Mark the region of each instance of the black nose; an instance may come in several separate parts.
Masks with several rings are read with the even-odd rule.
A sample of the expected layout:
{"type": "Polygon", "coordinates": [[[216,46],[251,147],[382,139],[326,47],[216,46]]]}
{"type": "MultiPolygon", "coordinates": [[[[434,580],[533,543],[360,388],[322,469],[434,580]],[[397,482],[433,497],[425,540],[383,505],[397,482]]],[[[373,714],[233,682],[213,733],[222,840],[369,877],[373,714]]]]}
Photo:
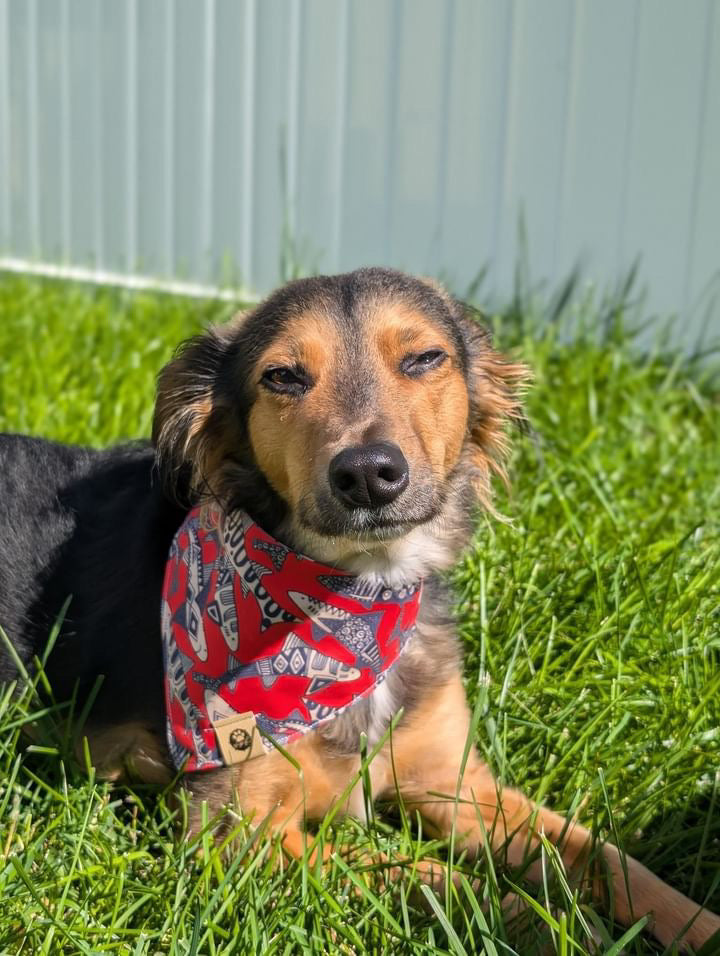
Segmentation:
{"type": "Polygon", "coordinates": [[[408,485],[409,469],[406,459],[398,446],[387,441],[373,444],[350,447],[337,454],[329,464],[329,483],[334,494],[347,508],[378,508],[395,500],[408,485]]]}

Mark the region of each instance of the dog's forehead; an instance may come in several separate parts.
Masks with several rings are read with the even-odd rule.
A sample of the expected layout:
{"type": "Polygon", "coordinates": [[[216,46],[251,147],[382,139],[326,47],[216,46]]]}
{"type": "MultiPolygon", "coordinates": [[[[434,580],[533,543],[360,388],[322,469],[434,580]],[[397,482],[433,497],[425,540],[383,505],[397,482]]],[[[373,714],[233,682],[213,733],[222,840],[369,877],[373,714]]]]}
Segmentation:
{"type": "Polygon", "coordinates": [[[382,334],[410,347],[425,334],[436,332],[458,351],[461,362],[464,357],[463,338],[451,307],[452,300],[441,290],[430,283],[391,270],[365,269],[337,276],[324,276],[292,282],[275,292],[252,313],[243,330],[246,348],[258,359],[273,346],[285,341],[316,340],[326,336],[345,352],[361,350],[368,337],[382,334]]]}

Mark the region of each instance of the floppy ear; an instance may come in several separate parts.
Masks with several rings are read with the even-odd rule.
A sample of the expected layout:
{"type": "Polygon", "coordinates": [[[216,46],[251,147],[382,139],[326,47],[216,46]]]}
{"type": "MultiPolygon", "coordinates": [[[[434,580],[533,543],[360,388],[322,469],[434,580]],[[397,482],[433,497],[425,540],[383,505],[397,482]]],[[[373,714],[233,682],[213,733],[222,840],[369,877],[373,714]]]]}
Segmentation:
{"type": "Polygon", "coordinates": [[[522,402],[522,394],[530,379],[530,371],[524,364],[511,362],[493,347],[491,333],[480,322],[479,312],[459,302],[455,302],[456,317],[463,334],[468,356],[468,377],[470,397],[470,410],[468,427],[472,458],[476,471],[475,487],[481,504],[493,513],[491,481],[493,475],[499,475],[507,484],[506,462],[510,447],[507,435],[508,425],[526,426],[527,422],[522,402]]]}
{"type": "Polygon", "coordinates": [[[224,438],[228,424],[228,402],[223,400],[220,389],[220,373],[229,347],[229,337],[225,328],[214,328],[183,343],[171,361],[163,368],[158,377],[152,434],[160,470],[169,493],[177,499],[213,492],[212,475],[216,473],[223,456],[224,438]]]}

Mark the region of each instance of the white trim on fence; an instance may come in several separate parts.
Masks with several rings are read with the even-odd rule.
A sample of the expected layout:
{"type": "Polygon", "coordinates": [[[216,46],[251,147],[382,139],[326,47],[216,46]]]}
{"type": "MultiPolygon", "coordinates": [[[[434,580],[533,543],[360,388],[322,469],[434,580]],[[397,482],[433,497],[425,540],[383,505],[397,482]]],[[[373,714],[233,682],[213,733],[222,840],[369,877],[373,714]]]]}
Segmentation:
{"type": "Polygon", "coordinates": [[[19,273],[54,279],[61,279],[93,284],[114,286],[136,291],[152,291],[169,294],[234,302],[251,303],[259,301],[259,296],[242,288],[225,288],[213,285],[175,280],[165,280],[149,276],[127,274],[100,269],[45,263],[10,257],[0,257],[0,273],[5,272],[19,273]]]}

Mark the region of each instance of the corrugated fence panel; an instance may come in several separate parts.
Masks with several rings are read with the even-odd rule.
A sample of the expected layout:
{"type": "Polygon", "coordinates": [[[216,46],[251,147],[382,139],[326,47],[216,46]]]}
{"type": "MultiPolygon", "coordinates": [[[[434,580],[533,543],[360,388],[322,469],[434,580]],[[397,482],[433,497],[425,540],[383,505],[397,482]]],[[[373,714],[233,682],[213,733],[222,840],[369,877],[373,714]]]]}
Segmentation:
{"type": "Polygon", "coordinates": [[[708,2],[709,18],[706,41],[702,110],[696,155],[696,178],[693,185],[691,233],[687,251],[686,286],[683,298],[687,306],[704,319],[706,314],[716,325],[720,323],[717,306],[714,310],[708,301],[707,289],[716,289],[720,283],[720,171],[720,10],[717,3],[708,2]]]}
{"type": "Polygon", "coordinates": [[[202,283],[239,285],[260,294],[293,274],[380,262],[446,278],[461,292],[486,268],[485,293],[502,297],[511,292],[523,219],[532,278],[559,282],[578,261],[600,285],[614,282],[639,254],[651,306],[661,312],[683,311],[688,329],[698,329],[720,281],[720,13],[714,0],[382,0],[0,0],[0,257],[202,283]]]}
{"type": "Polygon", "coordinates": [[[619,226],[625,201],[625,169],[632,118],[631,113],[635,55],[637,5],[627,0],[607,0],[601,4],[594,3],[578,5],[575,11],[571,64],[572,76],[567,105],[562,177],[555,232],[556,274],[567,272],[577,261],[590,262],[599,276],[612,277],[629,263],[622,261],[619,246],[619,226]]]}
{"type": "Polygon", "coordinates": [[[435,200],[442,183],[442,166],[445,155],[444,116],[447,112],[448,34],[454,3],[439,4],[434,0],[407,0],[398,7],[401,15],[396,27],[397,48],[393,65],[396,97],[387,173],[388,177],[386,239],[382,257],[388,261],[403,262],[407,268],[414,262],[427,271],[429,248],[436,236],[439,225],[435,200]]]}
{"type": "Polygon", "coordinates": [[[38,207],[38,230],[44,254],[56,260],[63,256],[63,209],[64,169],[56,145],[62,141],[64,124],[67,120],[63,98],[63,87],[57,78],[62,76],[64,52],[62,43],[56,42],[62,31],[63,5],[58,3],[48,10],[46,15],[40,17],[37,24],[36,50],[37,62],[36,90],[38,111],[41,103],[44,107],[44,121],[37,124],[37,168],[40,191],[38,207]]]}
{"type": "MultiPolygon", "coordinates": [[[[172,88],[169,72],[173,65],[174,37],[171,2],[141,1],[136,8],[137,97],[133,109],[137,111],[137,150],[133,216],[134,220],[137,266],[145,274],[172,273],[174,263],[172,210],[174,203],[172,199],[174,152],[169,132],[172,115],[172,88]]],[[[128,182],[133,170],[131,166],[127,171],[128,182]]]]}
{"type": "MultiPolygon", "coordinates": [[[[97,238],[94,250],[99,266],[129,270],[143,267],[137,249],[137,147],[138,143],[137,86],[137,50],[135,22],[136,6],[133,1],[107,4],[89,0],[76,19],[90,26],[84,43],[80,62],[77,54],[71,58],[71,78],[77,95],[73,97],[71,108],[77,123],[93,128],[92,145],[93,171],[90,207],[95,213],[97,238]]],[[[78,162],[78,141],[74,136],[72,144],[72,164],[78,162]]],[[[71,43],[80,31],[78,27],[71,26],[71,43]]],[[[78,7],[75,0],[70,0],[71,9],[78,7]]]]}
{"type": "Polygon", "coordinates": [[[205,151],[213,144],[204,142],[207,135],[207,103],[209,92],[205,86],[207,79],[207,30],[213,27],[208,22],[209,4],[191,0],[175,0],[173,60],[174,114],[173,147],[173,187],[174,228],[173,243],[174,271],[181,276],[191,276],[203,279],[207,276],[209,251],[205,244],[202,203],[205,198],[206,184],[205,151]]]}
{"type": "Polygon", "coordinates": [[[3,124],[8,130],[8,145],[6,150],[10,169],[4,174],[9,176],[10,189],[7,198],[7,215],[9,223],[9,237],[12,249],[22,256],[34,256],[39,251],[32,248],[29,219],[31,178],[30,173],[31,165],[28,147],[30,105],[28,101],[29,87],[27,80],[28,49],[29,45],[28,5],[10,2],[9,9],[6,2],[7,38],[6,42],[7,58],[2,65],[7,92],[6,105],[8,112],[9,122],[3,124]]]}
{"type": "Polygon", "coordinates": [[[212,187],[210,233],[211,258],[208,264],[211,276],[225,282],[237,283],[242,273],[241,266],[243,255],[243,218],[245,199],[243,188],[246,127],[243,114],[247,100],[245,52],[242,41],[247,15],[247,5],[233,0],[217,0],[215,11],[214,110],[213,119],[215,131],[210,182],[212,187]]]}
{"type": "Polygon", "coordinates": [[[641,0],[636,53],[636,80],[633,92],[632,123],[626,171],[626,195],[619,238],[621,259],[627,259],[641,249],[648,274],[652,276],[653,295],[657,301],[683,303],[687,257],[691,228],[693,183],[696,176],[697,150],[702,131],[701,122],[702,91],[706,48],[705,41],[709,3],[693,3],[680,6],[670,0],[641,0]],[[672,249],[676,260],[669,258],[672,249]]]}
{"type": "MultiPolygon", "coordinates": [[[[481,268],[491,260],[497,244],[502,204],[502,183],[508,119],[507,94],[509,89],[512,28],[512,5],[484,0],[476,4],[456,3],[449,55],[448,99],[444,196],[438,203],[438,218],[441,224],[440,247],[437,257],[448,280],[459,285],[478,274],[481,268]],[[470,100],[464,94],[468,88],[476,91],[470,100]]],[[[429,261],[424,268],[433,271],[429,261]]]]}
{"type": "Polygon", "coordinates": [[[506,103],[507,114],[504,157],[500,174],[501,205],[496,233],[496,248],[503,253],[497,267],[497,282],[506,286],[510,284],[517,252],[519,201],[527,230],[533,270],[541,277],[554,275],[555,225],[563,181],[563,165],[571,76],[570,69],[575,10],[573,0],[546,0],[540,4],[530,2],[514,4],[510,58],[510,83],[506,103]]]}
{"type": "Polygon", "coordinates": [[[349,13],[350,44],[348,49],[346,110],[335,120],[345,126],[343,163],[342,221],[336,256],[327,263],[334,268],[344,268],[352,261],[379,262],[387,261],[388,223],[390,210],[389,193],[393,155],[393,139],[397,131],[396,75],[399,40],[398,36],[401,7],[399,3],[389,4],[381,0],[368,0],[364,3],[351,2],[349,13]]]}
{"type": "Polygon", "coordinates": [[[290,246],[289,255],[310,269],[318,268],[321,262],[325,268],[333,270],[338,267],[343,221],[346,159],[345,150],[347,123],[348,59],[350,32],[348,0],[309,0],[306,6],[299,53],[303,64],[301,88],[297,91],[299,111],[303,121],[297,124],[297,161],[293,171],[295,198],[292,210],[292,221],[296,231],[298,222],[303,224],[305,232],[302,242],[290,246]]]}
{"type": "Polygon", "coordinates": [[[10,116],[9,63],[9,25],[8,0],[0,0],[0,253],[11,248],[11,234],[10,201],[11,191],[10,116]]]}

